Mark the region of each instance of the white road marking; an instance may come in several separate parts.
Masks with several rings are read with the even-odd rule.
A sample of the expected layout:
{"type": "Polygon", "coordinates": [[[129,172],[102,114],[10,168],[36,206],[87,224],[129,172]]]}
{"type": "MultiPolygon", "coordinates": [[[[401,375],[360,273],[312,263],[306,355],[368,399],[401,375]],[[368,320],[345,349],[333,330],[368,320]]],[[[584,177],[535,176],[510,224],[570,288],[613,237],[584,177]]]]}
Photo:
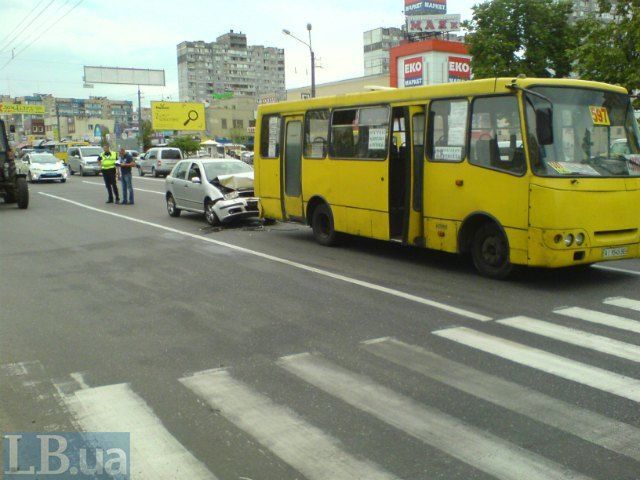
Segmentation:
{"type": "Polygon", "coordinates": [[[144,180],[146,180],[158,182],[165,182],[165,179],[154,178],[146,177],[142,177],[138,175],[133,178],[144,180]]]}
{"type": "Polygon", "coordinates": [[[277,456],[311,480],[350,480],[354,479],[389,480],[396,478],[371,462],[357,459],[345,451],[339,441],[311,425],[289,409],[276,404],[264,395],[253,391],[249,387],[234,379],[226,370],[211,370],[180,379],[183,384],[213,408],[218,409],[224,417],[255,438],[277,456]]]}
{"type": "Polygon", "coordinates": [[[631,270],[612,267],[601,265],[594,265],[593,268],[610,271],[622,273],[625,273],[633,275],[640,276],[640,271],[631,270]]]}
{"type": "Polygon", "coordinates": [[[522,365],[529,367],[621,397],[629,399],[635,402],[640,402],[640,380],[628,377],[606,370],[566,358],[561,356],[464,327],[458,327],[432,332],[436,335],[470,347],[486,352],[522,365]]]}
{"type": "Polygon", "coordinates": [[[590,442],[634,459],[640,461],[640,429],[554,398],[531,389],[450,360],[417,346],[407,344],[393,338],[385,338],[363,342],[363,348],[373,354],[397,365],[494,404],[571,434],[590,442]]]}
{"type": "Polygon", "coordinates": [[[350,277],[271,255],[200,235],[182,231],[177,229],[120,214],[110,211],[93,207],[62,197],[42,192],[39,192],[41,195],[103,214],[159,229],[228,248],[261,258],[340,281],[383,293],[445,311],[457,315],[484,322],[493,320],[487,316],[422,297],[350,277]]]}
{"type": "Polygon", "coordinates": [[[640,362],[640,346],[627,343],[606,337],[531,318],[524,316],[521,316],[497,321],[498,323],[514,328],[585,348],[590,349],[636,362],[640,362]]]}
{"type": "Polygon", "coordinates": [[[633,332],[640,333],[640,322],[634,320],[619,316],[591,310],[586,309],[579,307],[571,307],[569,308],[555,310],[554,313],[565,316],[593,323],[633,332]]]}
{"type": "Polygon", "coordinates": [[[640,311],[640,301],[626,298],[622,297],[612,297],[614,298],[609,298],[604,301],[605,304],[633,310],[640,311]]]}
{"type": "Polygon", "coordinates": [[[504,480],[570,480],[587,478],[543,457],[479,429],[437,410],[420,404],[412,399],[399,394],[360,375],[349,372],[316,355],[307,354],[281,358],[279,364],[286,370],[322,390],[420,440],[484,472],[504,480]]]}
{"type": "MultiPolygon", "coordinates": [[[[135,187],[134,186],[134,191],[139,191],[148,193],[152,193],[156,194],[165,195],[165,193],[156,191],[148,190],[135,187]]],[[[103,183],[92,182],[83,180],[82,183],[99,186],[105,187],[103,183]]]]}
{"type": "Polygon", "coordinates": [[[83,374],[79,372],[75,372],[77,373],[71,373],[70,376],[78,385],[81,389],[89,389],[90,387],[85,383],[83,374]]]}
{"type": "Polygon", "coordinates": [[[64,397],[64,401],[73,413],[81,429],[88,432],[130,432],[130,456],[131,478],[142,480],[173,480],[177,478],[200,480],[215,480],[215,476],[209,472],[205,466],[181,445],[164,426],[147,404],[125,384],[78,390],[70,396],[64,397]]]}

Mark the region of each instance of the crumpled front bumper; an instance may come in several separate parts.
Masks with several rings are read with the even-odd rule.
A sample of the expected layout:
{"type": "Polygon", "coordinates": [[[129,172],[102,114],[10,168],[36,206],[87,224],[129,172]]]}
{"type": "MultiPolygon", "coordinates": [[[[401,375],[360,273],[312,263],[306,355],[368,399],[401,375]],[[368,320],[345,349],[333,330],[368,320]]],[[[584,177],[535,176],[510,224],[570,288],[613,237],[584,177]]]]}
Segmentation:
{"type": "Polygon", "coordinates": [[[254,197],[239,197],[232,200],[220,200],[214,204],[214,210],[220,221],[220,222],[225,223],[242,218],[259,217],[258,199],[254,197]]]}

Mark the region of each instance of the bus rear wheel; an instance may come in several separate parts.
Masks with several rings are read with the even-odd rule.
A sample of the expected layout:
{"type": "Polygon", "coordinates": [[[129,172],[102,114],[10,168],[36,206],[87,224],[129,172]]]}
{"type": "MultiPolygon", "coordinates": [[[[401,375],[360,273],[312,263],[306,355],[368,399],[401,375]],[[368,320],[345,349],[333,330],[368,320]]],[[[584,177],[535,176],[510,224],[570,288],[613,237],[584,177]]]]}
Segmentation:
{"type": "Polygon", "coordinates": [[[315,240],[320,244],[324,246],[332,246],[336,244],[338,239],[338,235],[334,228],[334,222],[331,210],[329,206],[323,203],[314,209],[311,224],[315,240]]]}
{"type": "Polygon", "coordinates": [[[472,258],[475,267],[481,275],[492,278],[501,279],[505,278],[512,272],[513,268],[509,258],[509,246],[504,234],[495,224],[487,223],[478,229],[474,236],[472,248],[472,258]]]}

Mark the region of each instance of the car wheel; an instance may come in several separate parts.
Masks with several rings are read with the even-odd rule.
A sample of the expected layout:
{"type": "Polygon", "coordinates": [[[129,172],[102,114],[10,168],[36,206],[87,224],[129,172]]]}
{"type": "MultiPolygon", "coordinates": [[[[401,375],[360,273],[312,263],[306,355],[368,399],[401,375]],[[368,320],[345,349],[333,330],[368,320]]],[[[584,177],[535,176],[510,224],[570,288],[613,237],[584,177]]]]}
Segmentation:
{"type": "Polygon", "coordinates": [[[320,244],[324,246],[332,246],[336,244],[338,240],[338,235],[334,228],[334,221],[330,207],[326,204],[321,204],[314,210],[312,218],[312,228],[315,240],[320,244]]]}
{"type": "Polygon", "coordinates": [[[220,224],[220,221],[218,217],[213,208],[214,206],[213,202],[209,201],[208,200],[205,204],[205,217],[207,222],[212,226],[216,226],[220,224]]]}
{"type": "Polygon", "coordinates": [[[69,164],[68,168],[70,177],[71,176],[73,176],[75,172],[73,170],[69,164]]]}
{"type": "Polygon", "coordinates": [[[492,223],[487,223],[480,228],[476,233],[473,240],[472,249],[472,257],[474,265],[480,274],[487,277],[499,279],[505,278],[512,272],[513,268],[509,258],[509,246],[504,234],[498,226],[492,223]]]}
{"type": "Polygon", "coordinates": [[[28,175],[28,182],[33,183],[34,183],[33,176],[31,172],[29,170],[28,175]]]}
{"type": "Polygon", "coordinates": [[[29,195],[28,186],[26,178],[21,177],[16,180],[16,197],[18,208],[23,209],[27,209],[29,204],[29,195]]]}
{"type": "Polygon", "coordinates": [[[82,165],[81,167],[80,165],[79,169],[79,173],[81,177],[84,177],[85,175],[82,165]]]}
{"type": "Polygon", "coordinates": [[[158,178],[159,176],[155,169],[156,168],[152,168],[151,173],[155,178],[158,178]]]}
{"type": "Polygon", "coordinates": [[[138,173],[140,177],[144,177],[145,175],[145,173],[141,167],[138,168],[138,173]]]}
{"type": "Polygon", "coordinates": [[[170,194],[167,196],[166,203],[168,214],[172,217],[179,217],[181,213],[181,211],[177,206],[174,197],[170,194]]]}
{"type": "Polygon", "coordinates": [[[61,178],[60,183],[66,183],[66,179],[62,179],[61,178]]]}

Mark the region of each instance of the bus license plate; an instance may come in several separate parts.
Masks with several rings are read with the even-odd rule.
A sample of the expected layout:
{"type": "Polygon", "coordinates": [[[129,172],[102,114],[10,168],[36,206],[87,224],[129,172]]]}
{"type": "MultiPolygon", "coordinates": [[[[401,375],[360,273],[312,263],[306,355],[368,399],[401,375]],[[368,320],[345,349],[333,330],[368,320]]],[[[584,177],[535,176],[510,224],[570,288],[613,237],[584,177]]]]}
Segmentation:
{"type": "Polygon", "coordinates": [[[604,248],[603,251],[603,258],[623,257],[628,255],[628,247],[615,247],[613,248],[604,248]]]}

